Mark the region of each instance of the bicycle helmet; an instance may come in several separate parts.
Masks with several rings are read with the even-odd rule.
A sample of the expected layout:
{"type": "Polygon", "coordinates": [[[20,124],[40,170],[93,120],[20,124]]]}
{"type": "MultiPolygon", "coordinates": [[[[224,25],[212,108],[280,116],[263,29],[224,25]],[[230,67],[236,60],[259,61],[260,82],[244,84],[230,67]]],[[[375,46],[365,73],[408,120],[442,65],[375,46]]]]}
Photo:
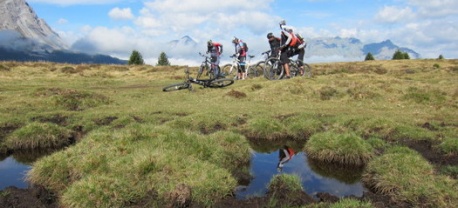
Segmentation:
{"type": "Polygon", "coordinates": [[[238,43],[239,39],[238,38],[234,36],[234,39],[233,37],[232,41],[234,44],[238,43]]]}
{"type": "Polygon", "coordinates": [[[271,32],[267,34],[267,39],[269,39],[273,37],[274,37],[272,33],[271,32]]]}

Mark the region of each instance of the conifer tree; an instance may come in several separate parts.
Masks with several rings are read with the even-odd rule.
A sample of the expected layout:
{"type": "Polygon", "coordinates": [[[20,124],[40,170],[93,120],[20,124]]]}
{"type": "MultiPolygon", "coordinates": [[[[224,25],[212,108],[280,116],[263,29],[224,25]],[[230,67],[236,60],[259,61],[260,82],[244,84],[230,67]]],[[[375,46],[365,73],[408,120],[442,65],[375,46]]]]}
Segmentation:
{"type": "Polygon", "coordinates": [[[403,55],[404,59],[410,59],[410,57],[408,53],[406,52],[404,52],[403,55]]]}
{"type": "Polygon", "coordinates": [[[372,54],[370,52],[366,55],[365,60],[365,61],[374,60],[375,60],[372,54]]]}
{"type": "Polygon", "coordinates": [[[392,61],[393,60],[399,60],[404,59],[404,53],[402,52],[398,49],[393,55],[392,61]]]}
{"type": "Polygon", "coordinates": [[[165,52],[161,52],[161,53],[158,60],[157,66],[170,66],[170,63],[165,52]]]}
{"type": "Polygon", "coordinates": [[[144,61],[141,54],[136,50],[133,50],[131,54],[130,58],[128,62],[129,65],[143,65],[144,63],[144,61]]]}

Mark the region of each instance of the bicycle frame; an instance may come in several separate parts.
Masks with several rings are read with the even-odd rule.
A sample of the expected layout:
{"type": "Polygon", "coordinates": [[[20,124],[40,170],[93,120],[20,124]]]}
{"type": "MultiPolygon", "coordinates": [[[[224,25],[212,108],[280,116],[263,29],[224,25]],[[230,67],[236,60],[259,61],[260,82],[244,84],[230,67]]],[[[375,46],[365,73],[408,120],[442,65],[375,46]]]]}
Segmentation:
{"type": "MultiPolygon", "coordinates": [[[[238,71],[239,67],[241,67],[238,57],[233,55],[233,56],[230,57],[233,58],[232,62],[231,64],[227,64],[222,67],[223,73],[227,76],[232,76],[235,78],[237,78],[238,71]]],[[[249,72],[251,66],[250,65],[251,59],[255,57],[254,55],[248,55],[248,60],[246,60],[245,65],[245,73],[248,74],[248,70],[249,72]]]]}
{"type": "Polygon", "coordinates": [[[184,89],[188,89],[191,91],[193,90],[192,83],[195,84],[202,85],[205,89],[206,87],[213,88],[219,88],[228,86],[234,83],[234,80],[230,79],[223,78],[221,79],[214,78],[206,79],[198,79],[190,77],[190,75],[189,68],[185,68],[185,78],[184,82],[180,83],[173,84],[165,87],[163,89],[164,92],[179,90],[184,89]]]}
{"type": "Polygon", "coordinates": [[[211,57],[206,55],[199,52],[199,55],[205,58],[202,62],[199,68],[197,76],[198,79],[201,78],[204,71],[207,71],[207,73],[210,79],[214,78],[217,76],[214,74],[214,70],[213,70],[215,66],[212,62],[211,64],[211,57]]]}

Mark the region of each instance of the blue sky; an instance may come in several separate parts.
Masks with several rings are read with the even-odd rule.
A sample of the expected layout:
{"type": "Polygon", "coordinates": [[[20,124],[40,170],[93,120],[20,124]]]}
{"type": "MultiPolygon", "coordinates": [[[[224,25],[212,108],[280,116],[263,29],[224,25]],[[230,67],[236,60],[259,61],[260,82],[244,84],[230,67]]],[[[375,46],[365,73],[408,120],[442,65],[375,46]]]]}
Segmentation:
{"type": "Polygon", "coordinates": [[[147,63],[154,64],[167,42],[188,35],[199,42],[199,47],[190,49],[178,48],[173,53],[171,62],[180,64],[186,60],[180,60],[180,53],[191,55],[205,50],[205,42],[209,39],[220,42],[228,49],[233,50],[229,40],[234,36],[244,39],[252,48],[261,51],[268,48],[265,36],[269,32],[279,33],[278,23],[282,18],[298,32],[307,38],[334,37],[354,37],[365,43],[380,42],[389,39],[399,46],[410,48],[421,54],[422,58],[436,58],[441,54],[447,58],[458,58],[458,0],[248,0],[99,0],[26,0],[40,18],[44,19],[69,45],[83,41],[94,46],[90,50],[127,59],[133,50],[138,50],[147,63]]]}

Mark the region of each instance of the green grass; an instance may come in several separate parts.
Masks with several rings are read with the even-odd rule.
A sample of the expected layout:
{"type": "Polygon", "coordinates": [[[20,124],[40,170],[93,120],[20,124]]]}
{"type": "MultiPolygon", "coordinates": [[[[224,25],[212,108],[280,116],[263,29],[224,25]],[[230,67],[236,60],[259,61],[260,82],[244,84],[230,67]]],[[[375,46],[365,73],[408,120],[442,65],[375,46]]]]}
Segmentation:
{"type": "MultiPolygon", "coordinates": [[[[434,67],[436,60],[404,60],[400,61],[383,61],[312,64],[314,78],[294,78],[289,80],[269,81],[261,77],[237,82],[227,88],[217,89],[203,88],[194,84],[194,91],[162,92],[162,87],[183,80],[185,67],[124,66],[102,65],[75,65],[40,62],[1,62],[0,75],[0,152],[34,148],[55,147],[66,145],[70,137],[78,139],[75,144],[36,161],[29,175],[30,182],[55,190],[63,207],[129,207],[153,195],[156,202],[167,202],[181,184],[191,187],[193,201],[208,206],[231,193],[237,184],[233,173],[239,170],[247,173],[250,157],[250,142],[260,144],[287,141],[301,147],[319,160],[347,164],[368,165],[370,175],[367,183],[379,185],[377,190],[396,190],[400,200],[406,200],[414,204],[423,201],[425,195],[432,205],[442,206],[458,201],[447,184],[456,184],[456,179],[446,178],[455,174],[455,165],[437,172],[423,159],[414,153],[392,153],[391,148],[402,141],[429,141],[438,152],[451,156],[458,154],[456,140],[458,133],[458,105],[457,60],[440,61],[440,68],[434,67]],[[404,168],[417,170],[412,179],[404,172],[404,168]],[[394,156],[406,156],[405,161],[394,156]],[[427,197],[438,194],[437,199],[427,197]],[[389,173],[398,173],[399,177],[389,173]]],[[[191,67],[192,77],[198,69],[191,67]]],[[[354,177],[344,179],[353,181],[354,177]]]]}
{"type": "Polygon", "coordinates": [[[315,134],[308,140],[304,147],[304,151],[308,153],[308,157],[321,161],[332,163],[336,163],[345,165],[362,166],[369,162],[369,161],[373,156],[373,151],[372,146],[360,137],[353,133],[346,133],[342,134],[331,132],[324,132],[315,134]]]}
{"type": "Polygon", "coordinates": [[[372,160],[368,165],[366,172],[362,179],[374,190],[380,193],[393,196],[395,200],[402,201],[406,201],[416,206],[450,207],[458,200],[458,195],[456,192],[457,181],[448,177],[440,175],[436,175],[432,165],[427,162],[423,157],[416,152],[405,147],[394,147],[387,150],[385,154],[372,160]]]}

